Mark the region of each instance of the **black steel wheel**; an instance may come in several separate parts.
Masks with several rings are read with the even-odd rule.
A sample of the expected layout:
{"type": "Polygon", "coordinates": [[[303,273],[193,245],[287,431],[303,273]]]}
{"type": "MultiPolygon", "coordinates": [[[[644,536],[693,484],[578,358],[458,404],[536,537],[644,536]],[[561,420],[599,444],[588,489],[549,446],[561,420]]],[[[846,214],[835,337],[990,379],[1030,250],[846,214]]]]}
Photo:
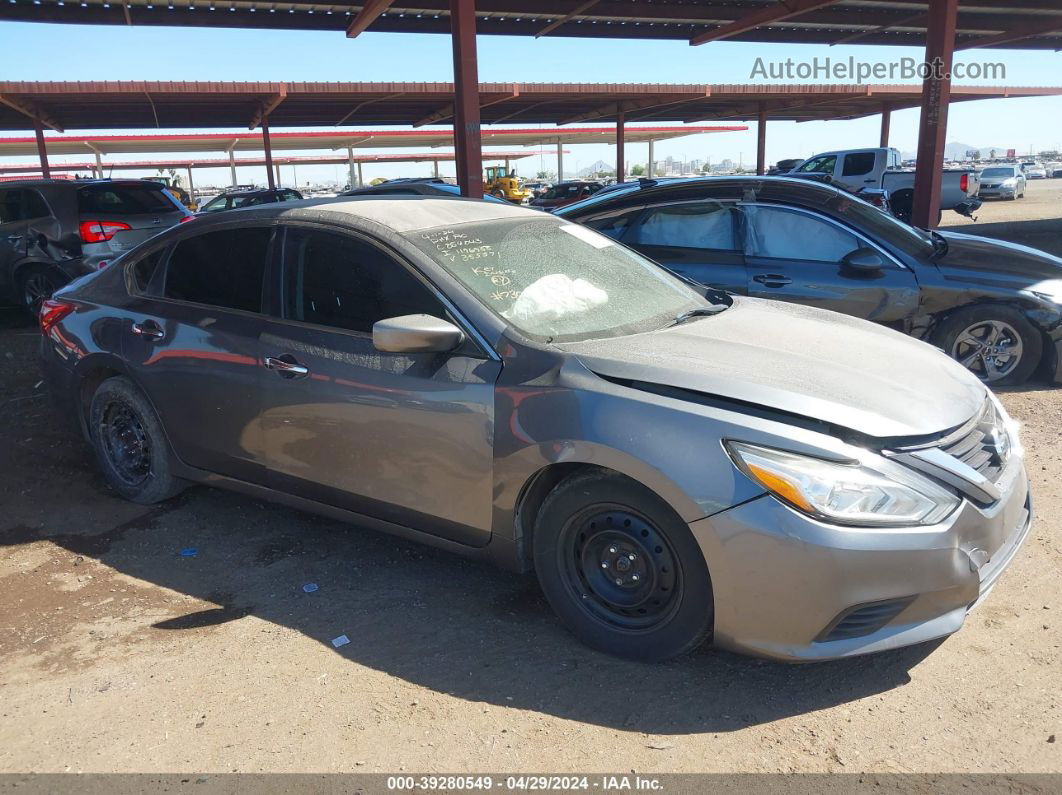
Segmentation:
{"type": "Polygon", "coordinates": [[[66,283],[54,270],[40,266],[32,266],[20,273],[18,277],[18,292],[19,298],[24,308],[36,318],[42,303],[51,297],[53,293],[66,283]]]}
{"type": "Polygon", "coordinates": [[[113,377],[102,382],[92,397],[88,420],[89,435],[105,478],[113,489],[126,499],[143,504],[152,504],[176,495],[186,486],[185,482],[172,474],[168,442],[160,422],[148,400],[130,380],[124,377],[113,377]]]}
{"type": "Polygon", "coordinates": [[[705,640],[712,628],[713,602],[711,583],[704,555],[686,525],[663,500],[645,486],[605,470],[590,470],[561,482],[545,500],[539,512],[532,540],[536,573],[548,601],[568,628],[586,644],[619,656],[652,661],[665,660],[690,651],[705,640]]]}

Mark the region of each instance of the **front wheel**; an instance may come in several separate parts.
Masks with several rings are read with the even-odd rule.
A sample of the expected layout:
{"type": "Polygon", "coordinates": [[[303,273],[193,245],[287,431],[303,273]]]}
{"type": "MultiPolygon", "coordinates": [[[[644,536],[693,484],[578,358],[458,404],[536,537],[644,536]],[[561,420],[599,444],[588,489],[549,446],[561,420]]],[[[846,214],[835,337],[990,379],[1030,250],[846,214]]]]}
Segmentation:
{"type": "Polygon", "coordinates": [[[124,377],[113,377],[102,382],[92,398],[89,414],[90,437],[104,475],[110,486],[124,498],[140,504],[153,504],[175,496],[187,483],[171,475],[168,443],[161,424],[149,402],[133,383],[124,377]]]}
{"type": "Polygon", "coordinates": [[[539,513],[533,540],[535,570],[546,597],[567,628],[588,645],[618,656],[648,661],[663,661],[693,650],[709,636],[713,621],[713,595],[708,569],[702,552],[686,524],[658,496],[640,484],[615,475],[596,472],[576,476],[560,483],[547,497],[539,513]]]}
{"type": "Polygon", "coordinates": [[[932,341],[983,381],[993,386],[1002,386],[1022,383],[1032,374],[1040,360],[1043,348],[1042,336],[1022,313],[1008,306],[987,304],[959,310],[942,321],[932,335],[932,341]]]}

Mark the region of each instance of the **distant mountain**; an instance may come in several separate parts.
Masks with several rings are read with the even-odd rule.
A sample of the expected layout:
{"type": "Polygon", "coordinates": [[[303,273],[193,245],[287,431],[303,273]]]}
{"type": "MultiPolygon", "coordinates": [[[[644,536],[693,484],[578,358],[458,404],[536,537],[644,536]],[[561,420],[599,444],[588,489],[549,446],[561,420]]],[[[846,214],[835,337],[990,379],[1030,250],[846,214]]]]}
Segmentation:
{"type": "MultiPolygon", "coordinates": [[[[994,157],[1005,157],[1008,147],[1002,147],[998,146],[990,147],[978,147],[959,142],[946,143],[945,150],[945,160],[961,160],[966,159],[966,152],[973,150],[978,150],[980,158],[988,158],[992,156],[994,151],[994,157]]],[[[904,160],[914,159],[918,156],[916,152],[902,152],[901,155],[904,160]]]]}
{"type": "Polygon", "coordinates": [[[598,161],[587,167],[577,172],[577,177],[584,178],[596,173],[604,171],[607,172],[613,172],[615,169],[615,163],[607,163],[598,159],[598,161]]]}

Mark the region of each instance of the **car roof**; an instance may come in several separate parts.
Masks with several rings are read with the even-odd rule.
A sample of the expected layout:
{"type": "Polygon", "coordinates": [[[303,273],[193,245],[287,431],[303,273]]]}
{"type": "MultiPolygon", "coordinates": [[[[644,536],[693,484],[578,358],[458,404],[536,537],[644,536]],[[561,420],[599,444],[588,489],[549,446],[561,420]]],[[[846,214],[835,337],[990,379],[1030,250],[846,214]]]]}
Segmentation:
{"type": "Polygon", "coordinates": [[[95,178],[89,179],[66,180],[62,179],[39,179],[12,180],[0,182],[0,188],[19,187],[46,187],[69,186],[76,188],[101,185],[146,185],[157,186],[161,189],[168,188],[165,184],[156,180],[129,178],[112,179],[108,178],[99,179],[95,178]]]}
{"type": "Polygon", "coordinates": [[[319,217],[321,213],[345,215],[378,224],[402,233],[448,225],[512,218],[542,219],[551,217],[539,211],[507,203],[491,202],[455,197],[442,197],[427,195],[404,195],[384,196],[368,195],[310,199],[236,209],[219,215],[232,220],[238,212],[257,217],[319,217]]]}

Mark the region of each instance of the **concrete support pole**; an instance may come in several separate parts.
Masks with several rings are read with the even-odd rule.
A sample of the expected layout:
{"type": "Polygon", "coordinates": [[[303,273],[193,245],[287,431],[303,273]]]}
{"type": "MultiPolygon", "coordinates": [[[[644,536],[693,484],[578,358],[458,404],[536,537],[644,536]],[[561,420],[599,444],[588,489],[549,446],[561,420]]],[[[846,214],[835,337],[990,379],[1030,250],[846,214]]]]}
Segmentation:
{"type": "Polygon", "coordinates": [[[450,0],[450,11],[454,68],[455,104],[454,126],[455,154],[458,182],[463,196],[483,198],[482,168],[482,147],[480,125],[480,105],[476,43],[475,0],[450,0]]]}
{"type": "Polygon", "coordinates": [[[50,170],[42,124],[39,118],[34,117],[34,125],[40,168],[43,178],[50,179],[50,170]]]}
{"type": "Polygon", "coordinates": [[[652,179],[655,175],[654,148],[654,140],[651,138],[648,142],[648,162],[647,164],[648,172],[647,176],[652,179]]]}
{"type": "Polygon", "coordinates": [[[237,177],[234,153],[232,148],[230,147],[228,151],[230,165],[231,179],[231,184],[234,189],[237,185],[237,177]]]}
{"type": "Polygon", "coordinates": [[[930,228],[938,224],[948,110],[950,95],[950,75],[952,67],[957,15],[957,0],[938,0],[929,4],[926,39],[925,61],[929,69],[923,85],[912,215],[912,222],[916,227],[930,228]]]}
{"type": "Polygon", "coordinates": [[[357,174],[355,161],[352,147],[348,147],[348,159],[349,181],[351,188],[358,187],[359,185],[356,181],[357,174]]]}
{"type": "Polygon", "coordinates": [[[440,174],[439,161],[434,159],[433,164],[433,175],[435,178],[439,178],[440,174]]]}
{"type": "Polygon", "coordinates": [[[281,175],[281,167],[279,163],[274,164],[274,169],[276,180],[276,184],[278,187],[282,184],[281,175]]]}
{"type": "Polygon", "coordinates": [[[879,146],[886,149],[889,145],[889,141],[891,121],[891,106],[886,102],[882,107],[881,125],[879,146]]]}
{"type": "Polygon", "coordinates": [[[617,151],[616,178],[617,182],[623,182],[625,174],[625,113],[618,113],[616,124],[616,145],[617,151]]]}
{"type": "Polygon", "coordinates": [[[765,105],[762,102],[759,107],[758,115],[757,136],[757,152],[756,173],[763,176],[766,172],[766,139],[767,113],[765,105]]]}
{"type": "Polygon", "coordinates": [[[357,187],[364,187],[363,169],[363,165],[361,161],[358,161],[357,166],[357,187]]]}
{"type": "Polygon", "coordinates": [[[269,130],[268,115],[264,114],[261,121],[262,134],[268,185],[269,189],[275,189],[277,182],[274,172],[269,130]]]}
{"type": "Polygon", "coordinates": [[[561,183],[564,179],[563,150],[563,144],[559,142],[557,144],[557,181],[561,183]]]}
{"type": "Polygon", "coordinates": [[[104,172],[102,163],[102,159],[101,155],[99,151],[95,151],[96,170],[96,174],[97,178],[102,179],[104,176],[104,172]]]}
{"type": "Polygon", "coordinates": [[[194,200],[194,184],[192,170],[192,166],[188,165],[186,168],[186,172],[188,181],[187,191],[190,199],[194,200]]]}

